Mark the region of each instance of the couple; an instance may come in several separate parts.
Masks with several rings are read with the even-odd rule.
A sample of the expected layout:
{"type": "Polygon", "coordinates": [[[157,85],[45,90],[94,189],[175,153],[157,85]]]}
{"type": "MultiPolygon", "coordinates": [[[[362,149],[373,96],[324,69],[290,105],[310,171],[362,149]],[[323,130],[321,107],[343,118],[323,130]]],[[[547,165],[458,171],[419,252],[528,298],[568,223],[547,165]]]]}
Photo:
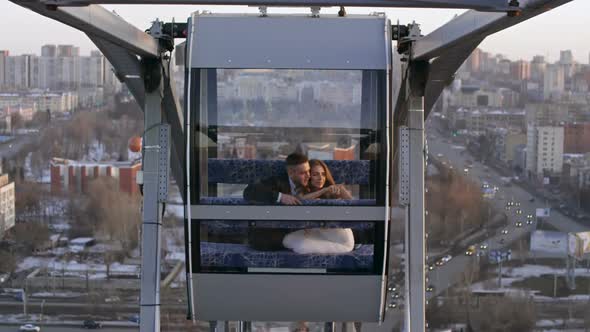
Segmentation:
{"type": "Polygon", "coordinates": [[[286,205],[301,205],[301,199],[352,199],[352,196],[343,185],[336,184],[328,167],[323,161],[314,159],[309,161],[305,155],[298,153],[293,153],[286,157],[286,172],[281,176],[272,177],[263,180],[259,183],[248,185],[244,192],[244,199],[250,202],[270,204],[279,203],[286,205]]]}
{"type": "MultiPolygon", "coordinates": [[[[317,160],[309,160],[304,154],[292,153],[286,159],[286,173],[281,176],[265,179],[258,183],[249,185],[244,191],[244,199],[250,202],[269,204],[279,203],[285,205],[300,205],[302,199],[352,199],[352,196],[344,186],[336,184],[329,169],[324,162],[317,160]]],[[[301,254],[324,253],[340,253],[353,251],[354,246],[354,238],[351,229],[333,228],[316,228],[294,231],[280,228],[266,229],[254,227],[250,229],[249,240],[250,244],[254,249],[266,251],[271,250],[279,250],[287,248],[301,254]]]]}

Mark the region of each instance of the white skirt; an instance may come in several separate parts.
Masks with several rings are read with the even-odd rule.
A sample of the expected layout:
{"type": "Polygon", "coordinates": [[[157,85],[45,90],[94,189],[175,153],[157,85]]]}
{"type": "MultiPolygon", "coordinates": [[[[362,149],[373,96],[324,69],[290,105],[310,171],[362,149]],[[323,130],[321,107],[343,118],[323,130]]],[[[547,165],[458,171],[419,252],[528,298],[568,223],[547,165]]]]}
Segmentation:
{"type": "Polygon", "coordinates": [[[283,240],[283,245],[297,253],[304,254],[335,254],[351,252],[354,248],[355,243],[353,233],[350,228],[312,228],[297,231],[287,234],[283,240]]]}

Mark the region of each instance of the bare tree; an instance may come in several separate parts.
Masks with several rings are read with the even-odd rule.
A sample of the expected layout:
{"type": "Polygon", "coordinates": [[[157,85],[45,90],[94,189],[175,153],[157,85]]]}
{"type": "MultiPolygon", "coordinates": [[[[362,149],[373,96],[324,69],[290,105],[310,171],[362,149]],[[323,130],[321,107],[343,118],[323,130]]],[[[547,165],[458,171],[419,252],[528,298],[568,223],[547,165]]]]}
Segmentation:
{"type": "Polygon", "coordinates": [[[138,245],[138,235],[136,229],[140,222],[139,201],[139,197],[119,191],[117,182],[113,179],[108,177],[103,177],[92,181],[89,185],[89,204],[87,209],[89,218],[95,218],[94,223],[100,226],[100,230],[111,240],[118,242],[124,252],[128,253],[138,245]]]}
{"type": "Polygon", "coordinates": [[[13,254],[9,252],[2,250],[0,252],[0,273],[11,273],[15,270],[16,266],[16,260],[13,254]]]}
{"type": "Polygon", "coordinates": [[[14,236],[16,241],[21,244],[30,252],[43,248],[47,243],[49,239],[49,228],[44,224],[36,222],[23,222],[15,225],[13,229],[14,236]]]}

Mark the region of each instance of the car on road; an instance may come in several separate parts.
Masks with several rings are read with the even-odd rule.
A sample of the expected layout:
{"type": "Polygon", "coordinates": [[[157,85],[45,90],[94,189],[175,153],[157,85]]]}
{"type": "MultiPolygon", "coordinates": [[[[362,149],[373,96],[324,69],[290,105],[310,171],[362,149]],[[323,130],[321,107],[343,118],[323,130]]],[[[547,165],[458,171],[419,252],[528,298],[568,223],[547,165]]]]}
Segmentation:
{"type": "Polygon", "coordinates": [[[480,249],[482,250],[486,250],[488,248],[488,244],[484,242],[485,243],[481,243],[480,245],[480,249]]]}
{"type": "Polygon", "coordinates": [[[85,320],[82,325],[83,328],[90,329],[98,329],[102,327],[102,324],[93,320],[85,320]]]}
{"type": "Polygon", "coordinates": [[[426,289],[426,292],[432,292],[434,291],[434,287],[433,285],[429,285],[426,289]]]}
{"type": "Polygon", "coordinates": [[[518,228],[522,227],[523,223],[521,221],[517,221],[515,224],[516,227],[518,228]]]}
{"type": "Polygon", "coordinates": [[[521,203],[519,202],[515,202],[514,204],[516,207],[520,207],[521,205],[521,203]]]}
{"type": "Polygon", "coordinates": [[[434,264],[433,266],[432,264],[428,266],[428,270],[432,271],[434,268],[434,264]]]}
{"type": "Polygon", "coordinates": [[[437,266],[441,266],[443,265],[452,259],[452,256],[450,255],[446,255],[436,261],[435,264],[437,266]]]}
{"type": "Polygon", "coordinates": [[[121,301],[120,297],[116,296],[110,296],[112,297],[107,297],[105,300],[106,303],[110,303],[119,302],[121,301]]]}
{"type": "Polygon", "coordinates": [[[465,253],[466,256],[473,256],[475,254],[476,250],[476,246],[474,245],[470,245],[467,249],[465,253]]]}
{"type": "Polygon", "coordinates": [[[19,331],[24,332],[38,332],[42,329],[40,327],[32,324],[27,324],[20,326],[19,331]]]}
{"type": "Polygon", "coordinates": [[[443,154],[442,153],[438,153],[437,156],[439,158],[443,157],[443,154]]]}
{"type": "Polygon", "coordinates": [[[534,221],[531,219],[527,219],[526,224],[528,225],[532,225],[534,221]]]}
{"type": "Polygon", "coordinates": [[[501,232],[501,234],[505,235],[508,234],[508,229],[503,229],[501,232]]]}
{"type": "Polygon", "coordinates": [[[464,168],[463,171],[464,173],[468,173],[469,171],[469,169],[468,168],[464,168]]]}
{"type": "Polygon", "coordinates": [[[526,216],[527,220],[532,220],[533,219],[533,215],[531,214],[529,214],[526,216]]]}
{"type": "Polygon", "coordinates": [[[522,215],[522,211],[519,207],[519,209],[516,209],[515,213],[520,215],[521,213],[522,215]]]}

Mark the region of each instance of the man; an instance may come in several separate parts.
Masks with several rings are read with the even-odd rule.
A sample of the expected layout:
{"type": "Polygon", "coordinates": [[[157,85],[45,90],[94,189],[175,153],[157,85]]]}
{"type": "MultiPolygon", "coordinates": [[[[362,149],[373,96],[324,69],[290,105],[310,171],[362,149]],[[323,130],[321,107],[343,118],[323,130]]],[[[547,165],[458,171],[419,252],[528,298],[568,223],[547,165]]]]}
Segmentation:
{"type": "Polygon", "coordinates": [[[286,172],[280,176],[271,177],[263,180],[255,184],[251,184],[247,186],[243,193],[244,199],[250,202],[269,204],[273,204],[278,203],[286,205],[300,205],[301,203],[296,196],[299,194],[306,193],[310,177],[310,167],[308,159],[305,155],[298,153],[293,153],[286,157],[286,172]]]}
{"type": "MultiPolygon", "coordinates": [[[[257,183],[248,185],[244,191],[243,195],[245,200],[253,203],[293,205],[300,205],[301,203],[296,196],[301,193],[306,193],[310,177],[310,167],[308,159],[305,155],[298,153],[292,153],[286,159],[286,173],[265,179],[257,183]]],[[[285,235],[293,230],[280,228],[261,228],[254,226],[249,227],[248,241],[250,246],[257,250],[265,251],[280,250],[284,250],[285,248],[282,243],[285,235]]]]}

